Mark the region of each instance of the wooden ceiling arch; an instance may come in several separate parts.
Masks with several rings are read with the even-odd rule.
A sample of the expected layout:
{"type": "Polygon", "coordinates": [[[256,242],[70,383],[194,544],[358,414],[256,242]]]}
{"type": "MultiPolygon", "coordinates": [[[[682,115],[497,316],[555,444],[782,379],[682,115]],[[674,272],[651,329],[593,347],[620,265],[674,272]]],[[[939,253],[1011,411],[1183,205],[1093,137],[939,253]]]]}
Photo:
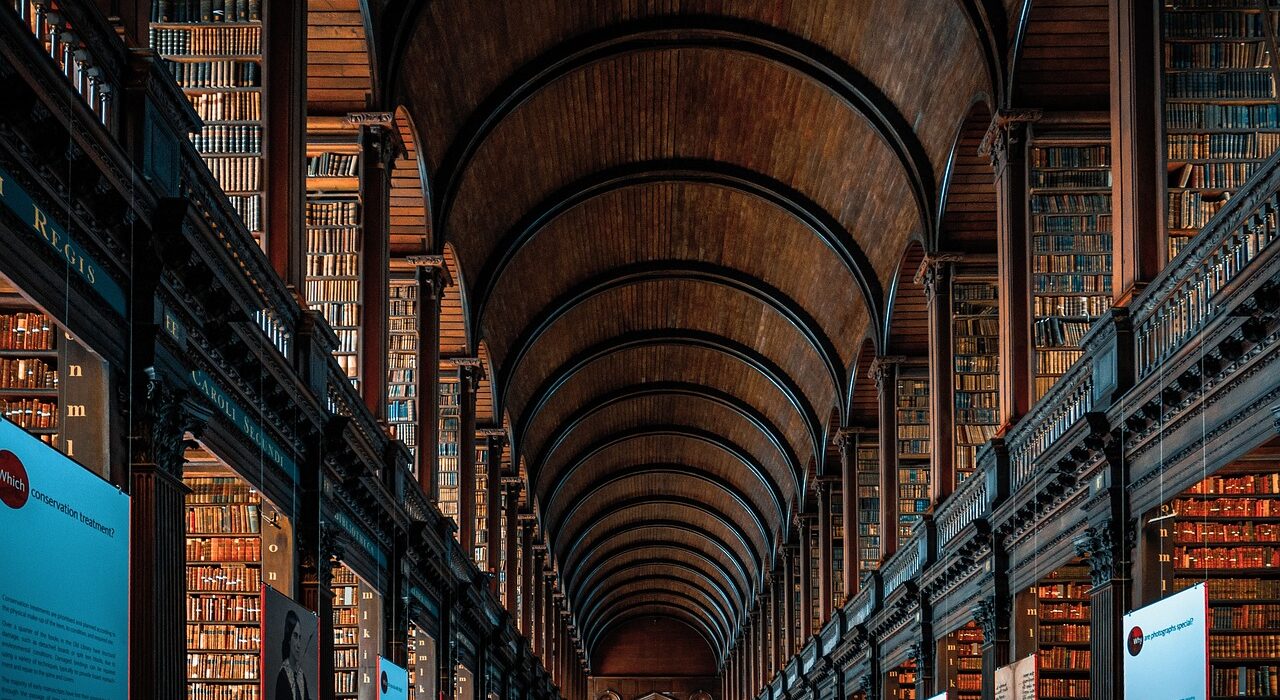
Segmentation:
{"type": "Polygon", "coordinates": [[[602,626],[590,640],[584,636],[583,642],[589,654],[598,649],[599,643],[606,639],[608,633],[630,622],[655,617],[668,617],[680,621],[700,636],[714,654],[717,663],[722,663],[727,656],[732,640],[723,641],[708,628],[705,621],[686,607],[671,603],[641,603],[631,604],[611,618],[609,624],[602,626]]]}
{"type": "Polygon", "coordinates": [[[726,608],[718,593],[706,589],[707,582],[703,580],[697,570],[675,563],[656,561],[652,562],[638,562],[634,565],[618,567],[619,574],[627,574],[627,585],[609,589],[599,597],[583,599],[579,613],[579,625],[587,636],[592,636],[601,625],[606,625],[619,607],[636,601],[647,602],[666,600],[668,596],[676,596],[692,602],[697,601],[703,603],[698,606],[709,625],[716,630],[718,638],[727,639],[739,622],[739,611],[726,608]],[[641,569],[646,573],[635,573],[641,569]]]}
{"type": "Polygon", "coordinates": [[[580,626],[584,629],[590,629],[596,612],[611,601],[623,597],[634,596],[633,584],[658,579],[684,581],[703,595],[716,613],[715,619],[722,631],[728,634],[745,613],[744,609],[733,601],[733,594],[713,577],[709,576],[701,569],[673,556],[657,556],[607,564],[597,575],[601,580],[601,586],[584,586],[580,596],[578,613],[580,626]],[[603,582],[621,578],[625,583],[615,586],[605,586],[603,582]]]}
{"type": "Polygon", "coordinates": [[[566,595],[575,601],[586,582],[591,580],[598,571],[610,562],[628,560],[655,549],[660,549],[695,558],[703,565],[715,570],[721,579],[730,583],[736,595],[735,601],[743,610],[749,603],[750,582],[743,570],[731,571],[720,558],[713,556],[700,547],[669,538],[661,539],[644,539],[634,540],[608,550],[598,549],[584,558],[580,569],[566,573],[563,583],[566,595]]]}

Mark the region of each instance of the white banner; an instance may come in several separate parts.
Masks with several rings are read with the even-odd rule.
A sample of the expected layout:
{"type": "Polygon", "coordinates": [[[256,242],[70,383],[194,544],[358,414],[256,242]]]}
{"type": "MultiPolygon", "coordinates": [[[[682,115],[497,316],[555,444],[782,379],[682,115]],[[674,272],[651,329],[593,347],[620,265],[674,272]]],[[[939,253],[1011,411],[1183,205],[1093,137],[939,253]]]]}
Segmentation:
{"type": "Polygon", "coordinates": [[[1036,700],[1036,656],[1032,654],[1014,663],[996,670],[994,676],[994,700],[1036,700]]]}
{"type": "Polygon", "coordinates": [[[1125,697],[1149,700],[1205,700],[1208,696],[1208,624],[1208,588],[1202,583],[1124,616],[1125,641],[1124,670],[1125,697]]]}

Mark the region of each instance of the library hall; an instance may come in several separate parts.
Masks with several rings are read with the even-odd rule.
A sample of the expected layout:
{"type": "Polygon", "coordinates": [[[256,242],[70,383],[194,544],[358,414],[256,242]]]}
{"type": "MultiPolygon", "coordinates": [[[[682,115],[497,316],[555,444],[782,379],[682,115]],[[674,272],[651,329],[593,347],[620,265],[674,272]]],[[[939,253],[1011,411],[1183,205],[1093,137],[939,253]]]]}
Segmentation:
{"type": "Polygon", "coordinates": [[[0,0],[0,700],[1280,700],[1280,0],[0,0]]]}

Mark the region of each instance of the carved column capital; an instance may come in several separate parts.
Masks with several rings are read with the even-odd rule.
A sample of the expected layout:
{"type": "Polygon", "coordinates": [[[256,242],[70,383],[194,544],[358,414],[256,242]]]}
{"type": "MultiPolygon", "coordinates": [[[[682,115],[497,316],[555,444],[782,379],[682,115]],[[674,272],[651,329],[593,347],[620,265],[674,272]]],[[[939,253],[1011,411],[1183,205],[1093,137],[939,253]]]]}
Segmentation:
{"type": "Polygon", "coordinates": [[[190,392],[159,376],[153,368],[147,368],[142,384],[143,398],[141,402],[135,402],[130,440],[134,464],[149,464],[173,478],[181,479],[184,459],[185,435],[188,430],[198,434],[210,416],[198,414],[184,403],[190,392]]]}
{"type": "Polygon", "coordinates": [[[923,286],[927,303],[932,304],[939,286],[946,283],[953,264],[962,260],[963,256],[959,254],[947,253],[926,254],[914,276],[914,282],[923,286]]]}
{"type": "Polygon", "coordinates": [[[1024,140],[1027,126],[1043,117],[1040,109],[1015,109],[1013,110],[1000,110],[996,112],[979,147],[979,154],[989,158],[994,170],[999,174],[1009,163],[1009,154],[1011,147],[1020,143],[1024,140]]]}
{"type": "Polygon", "coordinates": [[[972,617],[975,623],[983,631],[984,642],[988,644],[993,643],[1001,639],[1006,626],[1001,613],[1000,607],[1001,603],[996,596],[988,596],[977,601],[970,611],[972,617]]]}
{"type": "Polygon", "coordinates": [[[1127,577],[1127,562],[1123,552],[1131,546],[1135,530],[1126,523],[1118,523],[1110,518],[1099,524],[1088,528],[1072,541],[1077,555],[1085,559],[1090,568],[1091,584],[1096,588],[1111,582],[1116,578],[1127,577]],[[1123,525],[1125,528],[1124,543],[1119,542],[1115,530],[1118,525],[1123,525]]]}
{"type": "Polygon", "coordinates": [[[889,376],[892,369],[906,360],[906,356],[878,356],[873,358],[870,364],[868,372],[868,377],[874,381],[878,390],[882,392],[885,388],[884,383],[889,376]]]}
{"type": "Polygon", "coordinates": [[[450,275],[443,255],[418,255],[406,257],[406,261],[415,267],[415,275],[421,289],[421,295],[422,300],[435,299],[438,304],[444,298],[446,288],[452,284],[452,279],[450,275]]]}

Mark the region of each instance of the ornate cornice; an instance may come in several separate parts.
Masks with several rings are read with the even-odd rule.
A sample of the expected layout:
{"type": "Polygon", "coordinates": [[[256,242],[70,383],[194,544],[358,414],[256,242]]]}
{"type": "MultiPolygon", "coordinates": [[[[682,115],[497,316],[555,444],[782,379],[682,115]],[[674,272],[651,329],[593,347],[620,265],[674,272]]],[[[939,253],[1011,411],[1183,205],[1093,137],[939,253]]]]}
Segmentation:
{"type": "Polygon", "coordinates": [[[996,111],[979,147],[979,155],[987,156],[998,174],[1008,163],[1009,149],[1022,141],[1026,126],[1040,120],[1043,115],[1040,109],[1021,109],[1005,110],[996,111]]]}

